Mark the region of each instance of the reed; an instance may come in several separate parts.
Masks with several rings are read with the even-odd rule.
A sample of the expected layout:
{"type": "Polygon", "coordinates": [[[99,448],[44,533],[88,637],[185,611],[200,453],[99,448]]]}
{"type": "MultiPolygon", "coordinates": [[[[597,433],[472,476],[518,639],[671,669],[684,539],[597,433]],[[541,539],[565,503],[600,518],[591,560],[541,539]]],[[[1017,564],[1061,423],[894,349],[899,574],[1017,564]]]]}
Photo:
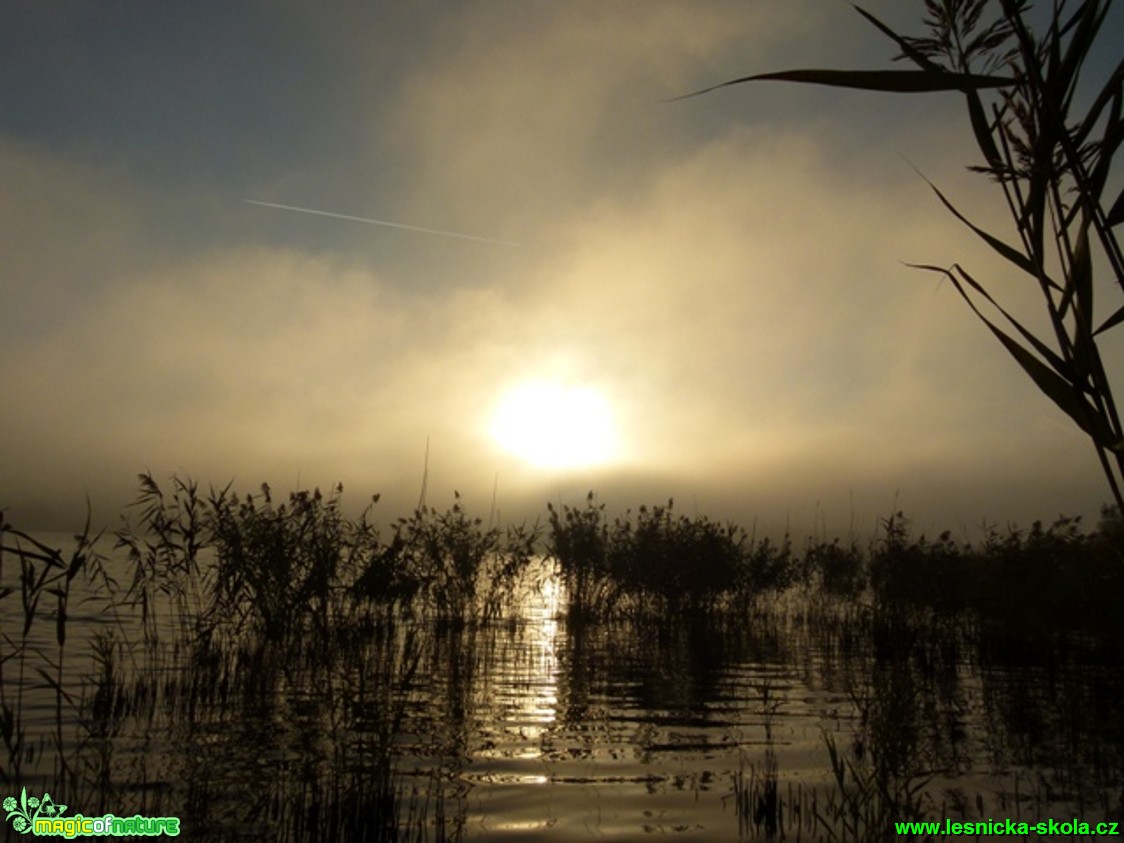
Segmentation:
{"type": "MultiPolygon", "coordinates": [[[[473,751],[470,736],[496,629],[516,632],[517,623],[492,624],[509,610],[542,539],[536,527],[501,530],[468,515],[458,496],[446,512],[423,507],[380,532],[366,510],[356,519],[343,514],[340,491],[296,491],[279,504],[268,488],[246,497],[173,478],[169,492],[145,474],[133,515],[116,534],[130,575],[123,590],[108,574],[88,522],[69,552],[56,550],[0,519],[0,598],[20,622],[0,628],[0,772],[6,784],[49,777],[84,809],[191,815],[200,840],[266,831],[277,839],[452,839],[462,832],[467,803],[459,772],[473,751]],[[77,645],[69,633],[79,584],[105,605],[105,624],[77,645]],[[51,695],[52,725],[29,719],[26,695],[37,685],[51,695]]],[[[1073,518],[1023,531],[988,529],[981,544],[914,538],[904,514],[887,517],[865,553],[855,542],[809,541],[800,555],[789,541],[760,541],[734,525],[676,515],[671,502],[609,519],[593,494],[582,509],[549,508],[548,553],[570,593],[570,707],[580,711],[591,679],[614,668],[590,642],[627,640],[642,677],[663,676],[691,711],[715,693],[713,667],[727,659],[788,663],[804,641],[808,670],[855,677],[850,749],[825,733],[827,788],[804,787],[782,779],[772,718],[785,706],[783,691],[766,680],[753,685],[765,733],[765,757],[743,758],[732,789],[744,835],[874,840],[879,822],[936,811],[926,778],[964,763],[956,746],[937,743],[923,717],[956,717],[958,666],[1026,659],[1050,676],[1054,695],[1046,698],[987,670],[980,693],[996,708],[994,729],[1029,754],[1044,723],[1061,731],[1074,710],[1103,725],[1093,739],[1073,742],[1070,768],[1049,784],[1098,806],[1098,783],[1121,771],[1124,743],[1112,701],[1067,675],[1077,649],[1107,641],[1088,661],[1111,664],[1120,624],[1110,625],[1121,574],[1124,528],[1113,510],[1089,533],[1073,518]],[[1011,618],[1035,610],[1035,624],[1104,631],[1034,638],[1011,618]],[[1078,610],[1050,604],[1059,598],[1082,601],[1078,610]]]]}
{"type": "Polygon", "coordinates": [[[1014,243],[971,222],[934,184],[929,183],[941,203],[1008,264],[1025,276],[1039,295],[1048,330],[1038,335],[1025,326],[966,267],[913,264],[916,268],[943,275],[1034,384],[1089,438],[1118,510],[1124,510],[1124,431],[1099,343],[1105,333],[1124,324],[1124,305],[1111,304],[1105,313],[1105,292],[1117,294],[1124,289],[1124,258],[1114,228],[1124,221],[1124,190],[1113,197],[1113,166],[1124,137],[1124,73],[1119,65],[1109,67],[1099,79],[1090,78],[1097,67],[1090,59],[1100,46],[1112,0],[1055,1],[1045,26],[1037,31],[1031,26],[1028,0],[925,0],[925,35],[902,36],[860,7],[858,12],[893,42],[914,70],[847,71],[822,69],[773,72],[737,78],[686,96],[693,96],[731,85],[770,80],[912,94],[957,90],[965,96],[967,115],[983,162],[969,168],[987,176],[1000,187],[1018,236],[1014,243]],[[1094,272],[1106,267],[1113,283],[1095,296],[1094,272]]]}
{"type": "Polygon", "coordinates": [[[124,550],[133,573],[124,602],[139,609],[146,641],[154,643],[160,640],[160,602],[171,602],[168,610],[175,613],[175,622],[182,632],[188,632],[184,625],[194,621],[197,633],[203,634],[206,617],[207,592],[213,572],[201,564],[201,558],[211,543],[205,501],[200,497],[197,485],[192,481],[172,476],[172,493],[169,499],[149,472],[138,475],[139,492],[131,507],[140,511],[140,535],[132,529],[127,518],[116,534],[116,550],[124,550]],[[170,601],[161,601],[157,595],[165,595],[170,601]]]}
{"type": "Polygon", "coordinates": [[[845,545],[838,539],[809,539],[799,554],[787,534],[778,541],[758,539],[735,524],[720,524],[703,517],[676,516],[671,500],[666,506],[642,506],[610,521],[603,504],[590,492],[583,507],[548,505],[547,556],[557,564],[568,595],[568,613],[572,620],[631,613],[658,615],[717,611],[735,607],[744,612],[765,596],[771,599],[799,585],[806,602],[833,595],[861,604],[870,595],[879,605],[925,607],[947,617],[969,612],[979,619],[1012,625],[1050,623],[1055,626],[1111,631],[1122,626],[1111,595],[1124,586],[1124,524],[1115,508],[1106,507],[1095,530],[1085,532],[1080,518],[1059,517],[1048,527],[1037,521],[1028,531],[984,525],[981,542],[956,541],[948,530],[934,538],[913,535],[910,519],[900,511],[880,520],[879,530],[865,549],[853,538],[845,545]]]}
{"type": "Polygon", "coordinates": [[[23,709],[30,668],[54,695],[56,732],[52,735],[56,778],[70,782],[74,777],[65,747],[64,724],[72,721],[78,702],[65,687],[63,680],[66,659],[67,629],[73,586],[79,578],[112,590],[116,584],[102,566],[103,558],[95,547],[101,535],[91,533],[90,506],[81,532],[74,536],[74,545],[68,557],[59,549],[52,548],[8,523],[0,510],[0,601],[9,598],[17,592],[13,586],[3,584],[5,555],[14,556],[18,569],[21,624],[18,639],[11,638],[7,629],[0,632],[4,646],[0,659],[0,735],[9,760],[0,768],[0,780],[7,783],[19,780],[25,761],[35,761],[35,753],[44,751],[28,744],[28,736],[23,726],[23,709]],[[44,647],[31,647],[33,628],[44,620],[53,626],[53,655],[44,647]],[[9,681],[4,673],[13,669],[13,660],[16,673],[14,681],[9,681]],[[14,686],[14,700],[10,689],[14,686]]]}
{"type": "Polygon", "coordinates": [[[625,589],[645,603],[655,602],[656,611],[665,610],[673,614],[713,610],[717,603],[736,588],[746,559],[744,550],[747,539],[746,533],[734,524],[721,525],[701,515],[691,518],[674,514],[674,502],[669,500],[666,506],[639,506],[634,519],[630,511],[614,522],[610,540],[609,566],[625,589]]]}
{"type": "Polygon", "coordinates": [[[605,513],[605,504],[597,502],[594,494],[591,490],[587,495],[585,507],[581,509],[563,504],[560,510],[551,503],[547,503],[549,531],[547,554],[557,562],[568,595],[570,615],[577,619],[608,613],[616,606],[619,595],[609,569],[609,529],[605,513]]]}
{"type": "Polygon", "coordinates": [[[609,522],[603,504],[590,491],[584,508],[549,505],[547,555],[557,562],[569,597],[570,617],[603,617],[620,611],[674,615],[713,611],[739,597],[743,605],[750,596],[770,591],[782,591],[797,580],[797,565],[788,536],[778,545],[766,538],[756,543],[744,529],[733,523],[719,523],[699,514],[692,518],[674,513],[674,501],[654,506],[640,505],[609,522]]]}
{"type": "Polygon", "coordinates": [[[132,576],[124,592],[103,570],[88,525],[68,557],[0,519],[0,599],[21,601],[22,631],[0,630],[0,731],[8,760],[0,768],[4,783],[26,782],[28,766],[45,775],[44,751],[53,751],[51,787],[62,788],[88,810],[191,813],[200,839],[223,839],[234,830],[263,822],[277,839],[428,839],[435,813],[442,815],[438,839],[457,823],[439,786],[423,789],[426,811],[419,814],[417,788],[408,790],[393,764],[395,736],[399,734],[423,652],[436,646],[416,624],[405,623],[423,610],[469,622],[494,616],[535,543],[533,530],[490,531],[465,515],[459,504],[445,514],[426,509],[398,525],[394,542],[384,544],[364,513],[357,521],[342,516],[339,487],[329,496],[301,490],[276,506],[269,489],[240,499],[224,488],[204,497],[193,482],[173,477],[170,494],[145,473],[138,497],[139,524],[126,521],[116,534],[132,576]],[[101,601],[139,619],[136,632],[111,624],[88,641],[91,672],[80,681],[64,676],[71,584],[83,573],[101,601]],[[281,733],[323,748],[296,770],[284,764],[268,776],[239,777],[235,770],[256,768],[278,735],[246,741],[239,731],[254,722],[266,726],[288,708],[281,733]],[[395,558],[395,578],[415,577],[421,585],[417,600],[394,601],[370,590],[372,561],[395,558]],[[37,676],[55,694],[55,733],[46,744],[39,728],[26,726],[25,694],[37,676]],[[155,756],[138,748],[124,724],[141,722],[163,734],[155,756]],[[39,626],[51,622],[57,647],[53,654],[32,643],[39,626]],[[307,688],[316,688],[316,716],[299,713],[307,688]],[[117,761],[124,743],[133,742],[127,772],[117,761]],[[10,585],[3,564],[15,560],[18,585],[10,585]],[[160,784],[136,793],[128,783],[138,780],[160,784]],[[180,795],[176,780],[194,783],[180,795]]]}
{"type": "Polygon", "coordinates": [[[374,582],[388,577],[396,593],[417,595],[423,602],[423,610],[438,618],[459,620],[488,619],[498,615],[518,580],[536,553],[538,527],[515,526],[503,531],[497,526],[485,527],[482,519],[469,517],[461,504],[459,493],[454,493],[454,505],[443,513],[422,505],[410,517],[397,520],[390,549],[372,559],[362,590],[369,593],[374,582]]]}
{"type": "Polygon", "coordinates": [[[861,547],[855,541],[843,546],[836,537],[831,541],[809,542],[804,552],[800,578],[815,590],[830,595],[857,598],[866,588],[868,575],[866,561],[861,547]]]}
{"type": "Polygon", "coordinates": [[[1107,507],[1096,530],[1084,533],[1080,518],[1059,517],[1050,527],[1036,521],[1029,530],[986,528],[982,543],[954,542],[949,531],[942,532],[936,540],[911,536],[909,521],[900,511],[881,522],[883,533],[873,544],[868,564],[871,587],[875,599],[884,605],[925,606],[947,616],[968,611],[980,619],[1028,629],[1047,623],[1053,628],[1079,628],[1119,632],[1122,621],[1105,595],[1124,586],[1124,532],[1118,512],[1107,507]]]}

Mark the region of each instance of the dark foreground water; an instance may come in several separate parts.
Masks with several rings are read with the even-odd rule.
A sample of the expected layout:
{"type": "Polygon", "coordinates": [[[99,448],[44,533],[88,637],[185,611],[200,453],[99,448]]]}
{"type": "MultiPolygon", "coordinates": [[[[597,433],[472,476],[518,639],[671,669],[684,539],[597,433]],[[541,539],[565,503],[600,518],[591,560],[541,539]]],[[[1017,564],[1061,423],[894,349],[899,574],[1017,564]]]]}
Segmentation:
{"type": "Polygon", "coordinates": [[[155,640],[145,640],[138,617],[72,603],[59,669],[58,617],[45,601],[25,638],[18,592],[0,602],[7,735],[0,752],[4,796],[49,793],[69,814],[179,816],[186,839],[638,840],[661,834],[702,839],[880,839],[888,818],[1101,820],[1118,812],[1124,776],[1124,660],[1118,642],[1042,629],[1012,635],[971,623],[911,614],[875,613],[867,607],[790,594],[724,613],[577,623],[565,619],[560,585],[545,576],[500,619],[463,625],[353,614],[346,634],[269,643],[230,640],[201,647],[178,638],[169,614],[157,615],[155,640]]]}

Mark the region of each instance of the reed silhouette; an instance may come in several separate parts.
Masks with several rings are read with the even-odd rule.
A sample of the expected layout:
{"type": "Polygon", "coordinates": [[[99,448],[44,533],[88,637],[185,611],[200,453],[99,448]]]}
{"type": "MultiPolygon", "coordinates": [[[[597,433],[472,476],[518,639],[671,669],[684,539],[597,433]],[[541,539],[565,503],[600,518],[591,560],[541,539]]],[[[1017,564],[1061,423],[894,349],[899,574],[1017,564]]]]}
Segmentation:
{"type": "MultiPolygon", "coordinates": [[[[465,833],[472,758],[493,744],[497,664],[518,671],[508,686],[541,691],[557,709],[537,748],[548,765],[564,766],[627,750],[655,769],[674,753],[738,754],[738,772],[726,780],[742,832],[749,837],[798,833],[809,839],[879,839],[886,818],[1042,811],[1061,801],[1108,813],[1114,797],[1103,786],[1124,776],[1124,735],[1119,716],[1119,591],[1124,582],[1124,524],[1113,509],[1090,532],[1075,518],[1021,530],[988,528],[977,544],[914,536],[903,513],[885,518],[868,542],[810,537],[799,552],[790,538],[761,540],[734,524],[675,514],[674,504],[638,507],[612,519],[592,492],[581,507],[548,507],[548,528],[500,527],[470,516],[458,495],[444,512],[424,506],[380,529],[370,506],[354,519],[341,506],[342,490],[238,495],[175,477],[166,489],[148,473],[110,551],[87,524],[65,552],[0,518],[0,783],[58,789],[90,816],[102,811],[191,816],[193,840],[254,831],[279,839],[454,840],[465,833]],[[789,677],[803,671],[815,685],[841,689],[842,713],[822,713],[824,782],[806,785],[785,776],[783,723],[800,706],[789,677]],[[943,793],[933,783],[967,774],[979,756],[965,736],[965,714],[985,720],[997,765],[1013,767],[1013,786],[997,795],[943,793]],[[530,624],[518,614],[522,602],[550,591],[550,614],[530,624]],[[731,665],[753,665],[746,697],[731,702],[731,665]],[[608,699],[638,715],[636,730],[625,735],[608,699]],[[731,731],[729,742],[696,737],[716,719],[731,731]],[[559,634],[529,654],[529,638],[556,626],[559,634]],[[1058,766],[1033,780],[1046,744],[1058,766]],[[966,690],[965,665],[979,674],[966,690]],[[736,724],[751,711],[750,734],[736,724]]],[[[675,788],[713,788],[706,776],[676,779],[675,788]]]]}
{"type": "Polygon", "coordinates": [[[1039,32],[1031,25],[1028,0],[925,0],[925,35],[903,36],[860,7],[857,11],[899,48],[898,60],[908,60],[916,69],[859,71],[808,69],[761,73],[735,79],[692,93],[688,97],[747,82],[779,81],[910,94],[950,91],[961,92],[982,162],[969,168],[999,184],[1019,237],[1015,244],[973,223],[930,181],[939,202],[1002,258],[1030,279],[1040,294],[1048,331],[1038,335],[1017,319],[965,266],[913,265],[943,275],[1038,388],[1089,437],[1118,510],[1124,510],[1124,431],[1113,394],[1112,381],[1098,344],[1102,335],[1124,323],[1124,303],[1105,306],[1106,294],[1124,291],[1124,258],[1113,228],[1124,221],[1124,193],[1105,195],[1114,183],[1113,165],[1124,138],[1124,74],[1120,65],[1108,66],[1103,77],[1090,81],[1096,48],[1113,37],[1104,27],[1112,0],[1057,1],[1039,32]],[[1114,282],[1095,296],[1094,273],[1103,265],[1114,282]]]}

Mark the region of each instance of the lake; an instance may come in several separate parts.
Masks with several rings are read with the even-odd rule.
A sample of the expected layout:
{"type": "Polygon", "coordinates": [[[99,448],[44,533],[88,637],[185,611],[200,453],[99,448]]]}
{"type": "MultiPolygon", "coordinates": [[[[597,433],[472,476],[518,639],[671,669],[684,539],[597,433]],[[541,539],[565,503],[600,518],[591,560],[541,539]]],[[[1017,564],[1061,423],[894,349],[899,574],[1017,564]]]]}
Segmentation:
{"type": "MultiPolygon", "coordinates": [[[[187,839],[637,840],[663,834],[703,839],[882,839],[892,819],[1101,820],[1119,811],[1124,771],[1124,661],[1118,641],[1080,633],[1010,633],[964,618],[883,609],[795,589],[722,610],[569,620],[565,589],[548,563],[539,560],[499,616],[460,621],[373,610],[340,598],[331,633],[269,641],[223,629],[203,642],[190,638],[191,617],[177,619],[168,593],[152,603],[147,636],[136,609],[107,610],[103,592],[75,580],[60,668],[56,598],[44,594],[25,641],[17,568],[9,553],[2,576],[16,591],[0,602],[3,642],[3,699],[16,728],[0,751],[6,797],[47,792],[72,815],[179,816],[187,839]]],[[[105,566],[126,581],[123,559],[105,566]]]]}

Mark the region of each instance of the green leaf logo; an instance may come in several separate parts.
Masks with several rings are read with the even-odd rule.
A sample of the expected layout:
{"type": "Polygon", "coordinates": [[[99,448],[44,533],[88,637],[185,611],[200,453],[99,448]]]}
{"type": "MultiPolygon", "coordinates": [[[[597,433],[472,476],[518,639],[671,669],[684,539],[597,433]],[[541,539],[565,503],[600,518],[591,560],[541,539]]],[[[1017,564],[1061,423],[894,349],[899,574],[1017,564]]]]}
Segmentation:
{"type": "Polygon", "coordinates": [[[35,819],[40,816],[55,818],[62,816],[68,806],[54,801],[49,793],[44,793],[42,797],[28,796],[26,788],[22,788],[19,800],[12,796],[6,797],[3,801],[2,806],[6,814],[5,820],[10,820],[14,829],[21,834],[32,830],[35,819]]]}

